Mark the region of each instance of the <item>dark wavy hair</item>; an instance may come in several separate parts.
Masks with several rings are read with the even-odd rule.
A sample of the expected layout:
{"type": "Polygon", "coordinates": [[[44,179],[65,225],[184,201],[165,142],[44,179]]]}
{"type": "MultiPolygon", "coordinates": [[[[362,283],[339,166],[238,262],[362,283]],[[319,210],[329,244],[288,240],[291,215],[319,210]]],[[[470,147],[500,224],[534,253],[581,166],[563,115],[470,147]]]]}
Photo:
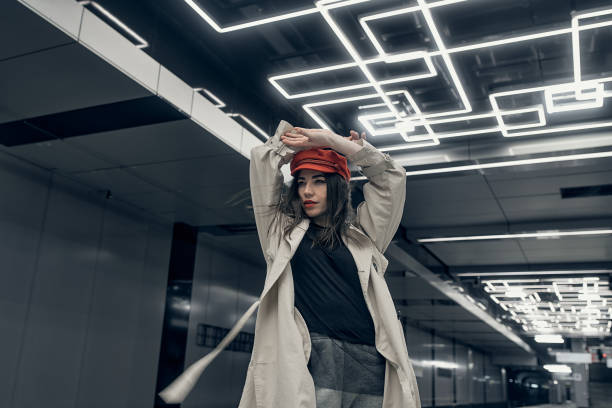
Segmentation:
{"type": "MultiPolygon", "coordinates": [[[[351,201],[351,186],[342,176],[337,173],[323,173],[326,180],[327,194],[327,210],[325,214],[325,226],[320,234],[313,238],[313,245],[317,245],[323,247],[331,249],[342,243],[341,239],[342,235],[348,238],[347,232],[350,225],[354,220],[355,216],[351,201]]],[[[287,216],[284,223],[281,227],[282,234],[285,236],[304,219],[308,217],[304,211],[302,205],[298,192],[297,175],[291,182],[289,186],[284,188],[279,199],[277,206],[277,217],[281,213],[287,216]]]]}

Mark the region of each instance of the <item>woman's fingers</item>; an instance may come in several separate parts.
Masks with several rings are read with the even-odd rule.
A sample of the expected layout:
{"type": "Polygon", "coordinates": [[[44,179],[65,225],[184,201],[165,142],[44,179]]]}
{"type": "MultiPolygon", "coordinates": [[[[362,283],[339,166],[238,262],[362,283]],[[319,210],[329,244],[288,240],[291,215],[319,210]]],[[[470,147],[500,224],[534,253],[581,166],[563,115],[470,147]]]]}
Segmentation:
{"type": "Polygon", "coordinates": [[[303,138],[306,137],[302,134],[297,133],[293,132],[287,132],[283,135],[286,137],[297,138],[303,138]]]}
{"type": "Polygon", "coordinates": [[[286,144],[293,146],[299,146],[307,142],[308,142],[308,138],[304,136],[295,134],[286,133],[286,134],[281,135],[281,141],[286,144]]]}

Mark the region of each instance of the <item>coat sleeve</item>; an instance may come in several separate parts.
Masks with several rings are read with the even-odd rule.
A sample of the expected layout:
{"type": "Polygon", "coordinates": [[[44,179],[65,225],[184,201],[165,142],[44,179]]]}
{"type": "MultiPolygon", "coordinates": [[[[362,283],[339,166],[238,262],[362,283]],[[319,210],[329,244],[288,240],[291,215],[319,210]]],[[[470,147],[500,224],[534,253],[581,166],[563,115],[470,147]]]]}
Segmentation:
{"type": "Polygon", "coordinates": [[[276,206],[279,200],[283,185],[283,177],[280,168],[292,160],[295,150],[281,142],[280,136],[294,127],[287,122],[281,121],[276,130],[275,134],[262,145],[254,147],[250,153],[250,186],[253,210],[260,243],[266,260],[268,260],[270,241],[268,232],[275,229],[271,226],[275,219],[276,206]]]}
{"type": "Polygon", "coordinates": [[[347,157],[350,162],[361,167],[363,175],[367,177],[368,181],[363,187],[364,201],[359,204],[356,213],[356,220],[360,227],[370,238],[380,252],[384,253],[400,224],[404,207],[406,191],[406,176],[405,169],[393,161],[389,155],[379,151],[365,140],[363,148],[347,157]]]}

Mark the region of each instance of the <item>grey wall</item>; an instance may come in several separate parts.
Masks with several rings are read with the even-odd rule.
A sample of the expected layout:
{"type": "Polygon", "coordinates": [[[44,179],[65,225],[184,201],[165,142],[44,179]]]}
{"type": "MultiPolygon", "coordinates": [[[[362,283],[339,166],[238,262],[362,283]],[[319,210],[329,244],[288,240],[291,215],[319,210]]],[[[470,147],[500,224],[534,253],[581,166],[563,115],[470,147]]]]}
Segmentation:
{"type": "MultiPolygon", "coordinates": [[[[265,269],[240,260],[224,250],[221,245],[216,245],[210,241],[205,241],[204,234],[200,234],[193,279],[192,296],[186,357],[186,367],[212,350],[209,348],[196,346],[196,328],[199,323],[227,328],[231,328],[239,318],[258,297],[265,281],[265,269]]],[[[237,406],[245,379],[251,353],[228,351],[223,351],[205,371],[196,387],[183,404],[183,408],[216,408],[237,406]]],[[[256,313],[242,330],[254,334],[256,313]]]]}
{"type": "MultiPolygon", "coordinates": [[[[460,344],[455,344],[454,354],[452,340],[435,336],[431,332],[407,326],[405,330],[409,354],[414,366],[423,407],[446,406],[492,403],[503,401],[502,393],[501,368],[491,364],[490,357],[460,344]],[[451,372],[451,377],[443,376],[435,367],[437,362],[457,365],[451,372]],[[432,360],[432,348],[435,352],[435,360],[432,360]]],[[[200,234],[193,284],[186,361],[186,365],[192,364],[212,349],[196,346],[197,324],[207,324],[227,328],[231,328],[237,320],[257,298],[264,284],[265,270],[235,257],[220,244],[213,241],[203,242],[204,234],[200,234]]],[[[204,373],[194,390],[183,404],[184,408],[228,408],[237,406],[244,382],[250,354],[241,352],[223,351],[204,373]]],[[[254,333],[254,316],[243,330],[254,333]]]]}
{"type": "Polygon", "coordinates": [[[170,247],[172,235],[171,225],[144,219],[130,209],[57,175],[26,164],[0,152],[0,368],[0,401],[9,408],[28,407],[153,407],[170,247]]]}
{"type": "Polygon", "coordinates": [[[422,406],[426,407],[435,406],[440,407],[498,403],[504,401],[503,392],[505,385],[501,380],[501,368],[491,364],[491,357],[459,343],[453,344],[453,340],[437,336],[431,332],[407,326],[405,330],[409,355],[413,364],[417,378],[422,406]],[[444,374],[439,368],[452,367],[450,377],[444,374]]]}

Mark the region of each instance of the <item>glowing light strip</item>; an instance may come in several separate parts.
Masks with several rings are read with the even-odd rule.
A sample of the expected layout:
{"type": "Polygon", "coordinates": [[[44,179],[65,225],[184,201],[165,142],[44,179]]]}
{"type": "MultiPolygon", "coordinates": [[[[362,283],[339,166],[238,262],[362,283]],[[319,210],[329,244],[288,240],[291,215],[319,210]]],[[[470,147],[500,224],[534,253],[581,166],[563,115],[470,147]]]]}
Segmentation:
{"type": "MultiPolygon", "coordinates": [[[[571,34],[575,30],[582,31],[610,25],[612,22],[601,22],[578,27],[575,29],[569,28],[553,30],[532,34],[523,35],[500,40],[479,43],[458,47],[446,49],[446,53],[450,54],[483,48],[493,47],[536,39],[567,34],[571,34]]],[[[356,67],[357,63],[347,63],[328,66],[310,70],[296,72],[274,76],[269,78],[271,82],[276,80],[311,74],[345,68],[356,67]]],[[[362,26],[367,27],[366,22],[375,18],[395,15],[400,14],[402,10],[407,10],[404,12],[414,12],[419,10],[419,7],[414,6],[405,9],[395,10],[362,18],[359,22],[363,21],[362,26]]],[[[380,57],[363,61],[367,64],[388,60],[393,58],[384,53],[380,45],[374,36],[369,37],[372,43],[383,55],[380,57]]],[[[443,55],[439,50],[434,52],[426,53],[429,57],[443,55]]],[[[272,83],[283,95],[288,94],[278,84],[272,83]]],[[[434,3],[429,5],[429,8],[437,7],[441,4],[434,3]]],[[[371,34],[371,30],[364,28],[364,31],[371,34]]],[[[452,1],[454,3],[460,1],[452,1]]]]}
{"type": "Polygon", "coordinates": [[[84,6],[90,5],[93,7],[118,26],[126,32],[136,40],[140,44],[136,44],[136,47],[141,49],[149,47],[149,43],[115,16],[96,2],[89,0],[84,0],[82,1],[78,1],[78,3],[84,6]]]}
{"type": "Polygon", "coordinates": [[[188,5],[215,30],[220,33],[226,33],[256,26],[289,19],[319,12],[316,8],[301,10],[289,13],[257,20],[231,26],[223,28],[219,26],[211,16],[192,0],[184,0],[187,5],[188,5]]]}
{"type": "MultiPolygon", "coordinates": [[[[406,125],[408,122],[411,126],[410,131],[414,129],[415,124],[411,118],[399,121],[395,120],[395,126],[386,130],[375,130],[371,124],[369,119],[374,119],[385,118],[392,115],[388,112],[384,112],[382,113],[359,116],[358,119],[369,132],[373,136],[385,134],[396,134],[402,125],[406,125]]],[[[412,148],[439,144],[438,138],[428,122],[421,125],[423,125],[427,131],[427,136],[407,136],[409,137],[404,139],[411,142],[416,141],[431,140],[433,142],[424,145],[422,144],[417,145],[415,144],[403,145],[412,148]]],[[[399,92],[404,95],[414,112],[416,117],[422,116],[422,113],[416,102],[408,91],[404,90],[399,92]]]]}
{"type": "MultiPolygon", "coordinates": [[[[365,17],[360,19],[360,23],[368,37],[381,56],[387,56],[382,47],[375,37],[367,24],[367,21],[409,13],[421,11],[438,49],[436,54],[442,57],[463,105],[466,113],[472,110],[471,105],[455,70],[454,66],[444,43],[438,31],[435,23],[429,9],[434,4],[428,4],[423,0],[417,0],[419,5],[402,9],[394,10],[365,17]]],[[[451,0],[443,2],[438,2],[438,6],[451,4],[461,2],[466,0],[451,0]]],[[[431,52],[429,55],[433,55],[431,52]]]]}
{"type": "MultiPolygon", "coordinates": [[[[374,83],[365,83],[342,86],[343,87],[329,88],[325,89],[294,94],[287,93],[278,83],[275,79],[269,78],[269,82],[282,93],[286,99],[295,99],[340,92],[371,87],[377,88],[374,83]]],[[[406,76],[395,78],[379,81],[373,81],[380,85],[385,85],[404,82],[407,82],[436,76],[435,70],[426,73],[406,76]]]]}
{"type": "MultiPolygon", "coordinates": [[[[507,132],[512,129],[531,128],[546,125],[544,115],[540,107],[538,110],[539,119],[538,123],[523,125],[506,125],[501,117],[504,115],[500,113],[498,119],[502,133],[506,137],[558,132],[576,130],[571,126],[564,126],[546,130],[523,132],[507,132]]],[[[484,47],[528,40],[548,36],[571,33],[572,28],[564,30],[555,30],[544,33],[525,35],[498,41],[471,45],[447,50],[449,53],[484,47]]],[[[373,39],[371,30],[365,28],[367,26],[366,22],[379,16],[390,16],[399,14],[397,10],[388,12],[362,18],[360,21],[364,27],[365,32],[370,34],[370,38],[373,39]]],[[[496,94],[497,96],[510,95],[529,91],[546,90],[548,87],[540,87],[527,90],[504,92],[496,94]]],[[[580,31],[597,27],[606,26],[612,24],[607,22],[602,22],[579,27],[580,31]]],[[[607,127],[606,123],[590,124],[590,128],[599,127],[607,127]]],[[[418,140],[424,136],[412,135],[407,138],[411,141],[418,140]]],[[[591,105],[580,105],[574,104],[570,109],[574,110],[586,106],[593,106],[591,105]]],[[[381,52],[385,53],[374,38],[373,44],[381,52]]],[[[404,10],[406,12],[412,12],[416,11],[417,7],[412,7],[404,10]]],[[[435,116],[445,116],[456,112],[444,112],[435,116]]],[[[606,14],[611,11],[602,11],[604,12],[590,13],[592,15],[606,14]]],[[[397,133],[394,129],[388,129],[385,134],[397,133]]],[[[496,108],[496,101],[492,98],[492,106],[496,108]]],[[[439,55],[442,53],[431,53],[429,55],[439,55]]],[[[607,97],[610,92],[606,92],[603,94],[607,97]]],[[[373,135],[383,134],[378,131],[373,135]]],[[[467,135],[471,133],[465,132],[461,135],[467,135]]],[[[454,136],[458,133],[452,133],[450,135],[454,136]]],[[[429,139],[430,135],[424,137],[429,139]]],[[[481,130],[477,133],[484,133],[481,130]]]]}
{"type": "Polygon", "coordinates": [[[194,88],[194,91],[198,92],[202,92],[206,94],[212,101],[214,105],[215,106],[221,109],[226,107],[226,105],[221,99],[211,92],[205,88],[194,88]]]}
{"type": "MultiPolygon", "coordinates": [[[[208,13],[192,0],[184,0],[186,4],[190,6],[203,20],[219,33],[225,33],[249,28],[257,26],[285,20],[316,13],[319,11],[316,7],[297,11],[238,24],[226,27],[219,26],[213,18],[208,13]]],[[[324,1],[327,9],[334,9],[371,0],[350,0],[340,2],[337,0],[331,1],[324,1]]],[[[428,7],[433,8],[468,0],[443,0],[431,3],[428,7]]]]}
{"type": "Polygon", "coordinates": [[[601,81],[594,84],[584,83],[577,83],[563,84],[546,88],[544,93],[547,112],[551,113],[598,108],[603,107],[604,91],[604,85],[601,81]],[[554,104],[556,101],[570,99],[569,103],[565,105],[554,104]],[[572,95],[565,96],[568,91],[572,95]],[[585,92],[590,89],[592,92],[585,92]],[[592,96],[585,94],[593,94],[592,96]],[[577,101],[572,101],[574,99],[577,101]]]}
{"type": "MultiPolygon", "coordinates": [[[[422,59],[427,66],[428,72],[423,74],[411,75],[381,82],[385,84],[404,82],[436,76],[437,72],[433,64],[429,55],[426,51],[411,51],[413,52],[381,56],[374,58],[363,60],[364,65],[369,65],[382,62],[391,63],[395,63],[409,61],[418,59],[422,59]]],[[[301,98],[305,96],[311,96],[321,94],[332,93],[332,91],[323,90],[319,91],[314,91],[308,94],[304,93],[293,95],[289,94],[278,82],[279,80],[316,74],[331,71],[343,69],[359,67],[359,63],[355,62],[351,62],[300,71],[276,75],[269,77],[268,81],[287,99],[301,98]]],[[[356,89],[371,86],[368,84],[356,84],[343,87],[335,88],[336,92],[346,90],[350,90],[352,85],[356,89]]]]}
{"type": "MultiPolygon", "coordinates": [[[[316,8],[294,12],[224,28],[220,28],[208,15],[190,0],[184,0],[213,27],[222,32],[245,28],[313,13],[319,11],[356,62],[335,65],[294,73],[279,75],[268,79],[286,98],[298,97],[289,95],[275,80],[317,73],[343,68],[360,67],[370,84],[359,84],[300,94],[299,96],[311,96],[372,86],[384,102],[383,106],[387,106],[400,125],[386,130],[386,134],[399,132],[406,141],[412,142],[425,140],[434,142],[418,145],[419,146],[438,144],[437,135],[428,129],[428,134],[406,136],[406,130],[425,125],[422,118],[443,117],[469,112],[471,107],[448,54],[560,35],[571,34],[574,53],[578,56],[574,59],[575,71],[575,80],[580,80],[579,45],[579,32],[612,25],[612,21],[602,21],[580,26],[580,20],[599,16],[612,14],[612,9],[591,11],[573,15],[571,28],[555,29],[537,33],[531,33],[500,40],[484,42],[447,49],[441,38],[429,9],[465,1],[466,0],[443,0],[428,4],[423,0],[418,0],[418,6],[395,10],[364,17],[360,21],[366,33],[381,56],[367,60],[361,60],[356,51],[328,13],[328,10],[365,2],[370,0],[350,0],[346,1],[322,0],[316,3],[316,8]],[[456,111],[414,116],[409,118],[402,118],[402,113],[395,110],[379,86],[385,82],[376,82],[364,65],[382,61],[389,63],[421,58],[430,66],[432,55],[442,57],[466,109],[456,111]],[[395,55],[387,55],[382,48],[369,28],[367,22],[375,19],[416,12],[422,12],[438,50],[433,52],[416,51],[395,55]]],[[[503,121],[503,116],[508,116],[497,107],[493,96],[492,101],[493,112],[498,120],[499,129],[505,137],[552,133],[589,128],[609,127],[611,122],[597,122],[584,125],[572,125],[536,130],[531,128],[546,126],[541,106],[535,108],[538,115],[538,123],[506,125],[503,121]],[[524,132],[508,132],[526,128],[532,129],[524,132]]],[[[575,97],[579,102],[564,106],[563,111],[599,107],[603,102],[603,97],[612,96],[612,90],[604,90],[600,84],[594,101],[585,96],[584,88],[580,88],[575,97]]],[[[487,133],[493,129],[477,129],[472,131],[442,133],[440,137],[466,136],[470,134],[487,133]]],[[[303,105],[306,112],[323,127],[330,128],[309,106],[303,105]]],[[[554,111],[554,96],[549,87],[538,87],[546,92],[545,99],[552,108],[547,110],[554,111]]],[[[388,84],[417,78],[414,76],[386,80],[388,84]]],[[[526,90],[495,94],[498,96],[509,95],[526,92],[526,90]]],[[[411,143],[403,148],[414,148],[417,144],[411,143]]],[[[435,69],[430,67],[429,72],[424,76],[430,76],[435,69]]],[[[399,146],[392,146],[389,150],[400,150],[399,146]]],[[[461,121],[459,117],[449,121],[461,121]]],[[[374,135],[382,133],[375,131],[374,135]]]]}
{"type": "Polygon", "coordinates": [[[259,133],[266,139],[268,139],[269,135],[253,122],[247,117],[239,113],[228,113],[227,115],[231,117],[239,117],[259,133]]]}
{"type": "MultiPolygon", "coordinates": [[[[387,106],[383,103],[376,103],[378,104],[362,105],[357,107],[357,109],[369,109],[378,107],[382,107],[387,106]]],[[[398,101],[394,101],[393,104],[399,104],[399,102],[398,101]]]]}
{"type": "MultiPolygon", "coordinates": [[[[612,9],[605,10],[601,10],[590,12],[581,13],[573,16],[571,20],[572,34],[572,48],[573,56],[574,78],[575,82],[580,82],[582,77],[581,73],[580,52],[580,42],[579,38],[580,28],[580,19],[584,19],[612,14],[612,9]]],[[[594,24],[600,27],[612,25],[612,21],[610,22],[600,22],[594,24]]]]}
{"type": "MultiPolygon", "coordinates": [[[[317,102],[306,104],[302,106],[303,108],[322,128],[329,129],[328,125],[315,113],[312,107],[324,106],[338,103],[342,103],[356,101],[366,99],[377,98],[379,94],[369,94],[367,95],[362,95],[358,96],[341,98],[332,100],[317,102]]],[[[402,93],[404,91],[392,91],[387,93],[387,95],[393,95],[402,93]]]]}
{"type": "MultiPolygon", "coordinates": [[[[606,151],[604,152],[590,153],[551,157],[546,157],[534,159],[515,160],[509,161],[470,165],[440,168],[411,171],[406,171],[406,176],[414,176],[428,174],[447,173],[452,172],[474,170],[489,168],[493,168],[515,166],[565,161],[612,157],[612,151],[606,151]]],[[[350,179],[355,181],[367,179],[363,176],[359,176],[350,179]]]]}
{"type": "MultiPolygon", "coordinates": [[[[323,5],[329,1],[325,0],[318,0],[315,4],[322,16],[345,48],[358,65],[361,70],[368,81],[374,88],[379,96],[387,106],[387,107],[398,119],[402,119],[399,113],[388,97],[383,91],[379,83],[375,79],[361,58],[359,54],[348,39],[342,30],[337,25],[331,16],[328,9],[323,5]]],[[[400,132],[402,137],[406,138],[405,132],[400,132]]]]}
{"type": "Polygon", "coordinates": [[[522,136],[544,134],[564,132],[571,131],[580,130],[595,129],[599,128],[612,127],[612,121],[607,122],[603,122],[581,123],[572,125],[560,126],[552,128],[547,128],[539,130],[532,130],[523,132],[509,133],[507,136],[509,137],[522,136]]]}
{"type": "Polygon", "coordinates": [[[612,270],[604,269],[597,269],[593,270],[575,270],[541,271],[519,271],[507,272],[503,271],[495,272],[474,272],[456,273],[456,276],[463,277],[495,276],[497,277],[506,276],[523,276],[536,275],[534,276],[543,275],[574,275],[583,274],[587,275],[594,274],[605,274],[612,273],[612,270]]]}
{"type": "Polygon", "coordinates": [[[524,233],[509,234],[489,235],[469,236],[447,237],[417,239],[417,241],[422,243],[439,242],[450,242],[463,241],[484,240],[510,239],[527,238],[555,237],[576,236],[604,235],[612,234],[612,229],[602,229],[600,230],[570,231],[556,231],[546,232],[524,233]]]}
{"type": "MultiPolygon", "coordinates": [[[[495,110],[494,112],[475,115],[460,116],[439,120],[423,120],[434,115],[414,115],[410,118],[419,118],[414,121],[415,127],[425,123],[432,124],[464,121],[474,119],[499,116],[503,127],[489,128],[458,132],[434,133],[435,138],[440,138],[464,136],[501,131],[505,137],[510,137],[561,132],[608,127],[612,126],[612,122],[597,122],[553,127],[544,129],[510,133],[509,130],[515,130],[525,128],[531,128],[545,125],[545,119],[541,105],[528,108],[512,110],[499,110],[496,99],[502,96],[509,96],[517,94],[546,91],[548,87],[542,86],[519,90],[494,93],[489,96],[491,103],[495,110]],[[502,116],[524,113],[534,111],[538,113],[538,123],[523,125],[505,125],[502,116]]],[[[368,123],[367,127],[373,136],[398,133],[394,128],[380,129],[374,129],[368,123]]],[[[362,115],[357,118],[366,127],[365,120],[392,116],[388,112],[370,115],[362,115]]],[[[585,87],[594,86],[612,81],[612,77],[588,81],[582,83],[585,87]]],[[[409,141],[430,140],[433,135],[412,135],[408,137],[409,141]]],[[[402,144],[384,148],[384,151],[410,149],[411,145],[402,144]]],[[[574,83],[567,83],[553,86],[559,89],[573,89],[574,83]]],[[[604,89],[602,84],[599,89],[604,89]]]]}

